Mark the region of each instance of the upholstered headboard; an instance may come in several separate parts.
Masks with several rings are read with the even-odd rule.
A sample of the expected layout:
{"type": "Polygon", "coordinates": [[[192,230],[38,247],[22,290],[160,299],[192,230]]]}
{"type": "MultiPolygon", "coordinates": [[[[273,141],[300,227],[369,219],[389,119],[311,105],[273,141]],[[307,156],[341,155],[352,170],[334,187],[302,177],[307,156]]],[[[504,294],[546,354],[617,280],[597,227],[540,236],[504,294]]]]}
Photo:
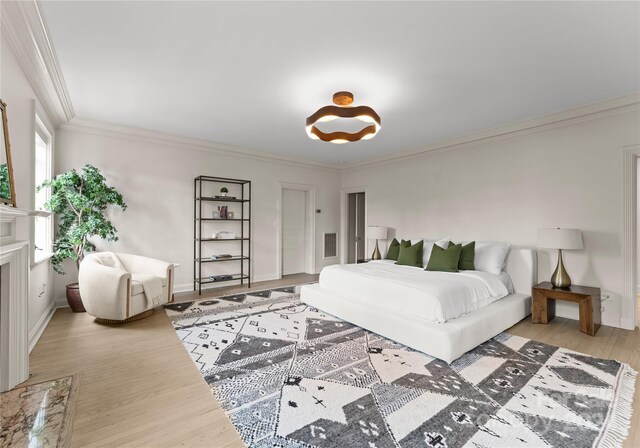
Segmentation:
{"type": "Polygon", "coordinates": [[[512,247],[507,257],[505,271],[510,275],[515,292],[523,294],[530,295],[533,285],[537,284],[537,254],[535,249],[525,248],[514,248],[512,247]]]}

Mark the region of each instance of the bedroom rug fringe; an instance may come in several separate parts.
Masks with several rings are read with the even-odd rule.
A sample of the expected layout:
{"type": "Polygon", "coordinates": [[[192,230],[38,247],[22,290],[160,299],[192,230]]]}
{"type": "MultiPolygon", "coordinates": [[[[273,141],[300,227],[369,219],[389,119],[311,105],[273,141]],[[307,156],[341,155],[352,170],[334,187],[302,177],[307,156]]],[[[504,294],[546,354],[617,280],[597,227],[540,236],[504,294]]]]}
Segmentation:
{"type": "Polygon", "coordinates": [[[612,406],[606,420],[609,424],[602,433],[600,441],[596,446],[604,448],[617,448],[622,446],[629,433],[629,430],[633,413],[633,399],[635,391],[635,384],[638,373],[629,365],[623,362],[621,371],[619,375],[618,382],[619,387],[616,401],[612,406]]]}

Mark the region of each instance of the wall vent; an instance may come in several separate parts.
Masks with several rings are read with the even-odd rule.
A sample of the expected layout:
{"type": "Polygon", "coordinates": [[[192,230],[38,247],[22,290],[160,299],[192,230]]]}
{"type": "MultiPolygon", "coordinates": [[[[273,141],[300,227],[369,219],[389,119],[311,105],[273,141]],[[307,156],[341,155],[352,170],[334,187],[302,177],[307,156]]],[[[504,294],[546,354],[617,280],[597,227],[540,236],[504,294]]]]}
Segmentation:
{"type": "Polygon", "coordinates": [[[324,258],[332,258],[337,256],[337,233],[324,233],[324,258]]]}

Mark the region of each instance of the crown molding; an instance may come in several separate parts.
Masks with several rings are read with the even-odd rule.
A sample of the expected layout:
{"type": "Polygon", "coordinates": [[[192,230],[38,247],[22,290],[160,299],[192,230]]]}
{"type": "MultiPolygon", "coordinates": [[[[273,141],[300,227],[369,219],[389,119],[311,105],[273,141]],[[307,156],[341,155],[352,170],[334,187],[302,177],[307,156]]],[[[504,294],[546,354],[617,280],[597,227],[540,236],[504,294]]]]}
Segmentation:
{"type": "Polygon", "coordinates": [[[594,103],[528,120],[499,127],[464,136],[446,140],[418,148],[398,152],[375,158],[343,164],[334,164],[315,161],[202,140],[168,134],[137,128],[77,118],[73,118],[70,122],[60,124],[58,128],[67,130],[124,139],[140,141],[167,146],[213,153],[262,161],[289,164],[294,166],[321,169],[333,172],[347,172],[389,163],[400,160],[420,157],[426,154],[465,148],[477,144],[511,138],[615,115],[640,111],[640,91],[627,95],[594,103]]]}
{"type": "Polygon", "coordinates": [[[21,67],[28,79],[51,122],[55,126],[68,121],[74,117],[75,113],[48,29],[44,17],[36,0],[3,0],[0,24],[3,34],[16,56],[21,67]]]}
{"type": "Polygon", "coordinates": [[[625,113],[640,111],[640,91],[626,95],[581,106],[560,112],[547,115],[482,131],[464,136],[445,140],[429,145],[397,152],[379,157],[352,162],[340,165],[341,171],[345,172],[385,164],[403,159],[419,157],[429,153],[463,148],[477,144],[539,132],[559,127],[571,125],[587,121],[625,113]]]}
{"type": "Polygon", "coordinates": [[[148,143],[190,150],[206,152],[267,162],[288,164],[293,166],[318,169],[334,172],[340,172],[340,165],[320,162],[277,154],[264,151],[250,149],[219,143],[168,134],[132,127],[76,118],[60,125],[59,129],[109,137],[148,143]]]}

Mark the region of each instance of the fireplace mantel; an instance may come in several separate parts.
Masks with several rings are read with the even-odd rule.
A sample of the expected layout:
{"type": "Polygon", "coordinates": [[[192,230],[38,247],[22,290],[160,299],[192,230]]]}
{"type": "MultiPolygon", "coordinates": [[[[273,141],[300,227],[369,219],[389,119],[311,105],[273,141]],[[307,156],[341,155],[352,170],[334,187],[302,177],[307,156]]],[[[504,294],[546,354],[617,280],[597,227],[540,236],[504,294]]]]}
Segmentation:
{"type": "Polygon", "coordinates": [[[49,216],[48,212],[35,211],[0,205],[0,391],[8,390],[27,379],[29,375],[28,362],[28,325],[29,277],[30,271],[29,264],[30,254],[28,241],[16,241],[16,225],[19,218],[42,216],[49,216]]]}
{"type": "Polygon", "coordinates": [[[0,246],[4,246],[5,244],[9,244],[16,241],[16,220],[19,218],[44,216],[48,216],[51,214],[45,211],[40,211],[25,209],[4,205],[0,205],[0,246]]]}

